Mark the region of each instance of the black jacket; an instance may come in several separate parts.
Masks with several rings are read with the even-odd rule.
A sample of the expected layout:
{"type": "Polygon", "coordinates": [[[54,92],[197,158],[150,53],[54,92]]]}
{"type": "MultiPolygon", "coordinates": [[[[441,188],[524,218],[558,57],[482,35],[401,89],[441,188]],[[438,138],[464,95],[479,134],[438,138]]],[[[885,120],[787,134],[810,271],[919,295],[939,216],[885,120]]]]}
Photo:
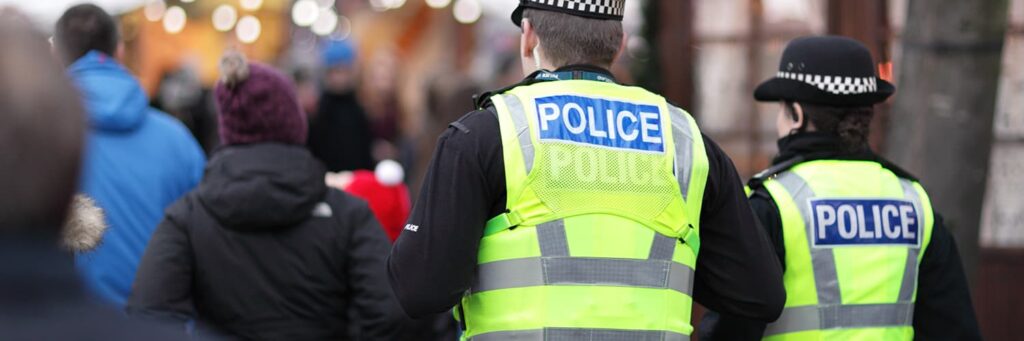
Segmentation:
{"type": "MultiPolygon", "coordinates": [[[[961,261],[953,237],[945,227],[941,216],[936,213],[931,240],[922,258],[919,270],[918,286],[913,321],[916,340],[980,340],[981,338],[961,261]]],[[[805,161],[824,159],[851,160],[864,160],[878,162],[902,178],[915,179],[912,175],[866,149],[858,152],[841,152],[841,143],[837,136],[821,133],[802,133],[784,138],[779,141],[779,154],[772,163],[778,165],[797,157],[805,161]]],[[[760,340],[766,324],[725,313],[708,312],[701,324],[701,340],[760,340]]],[[[750,199],[751,205],[771,239],[781,264],[785,264],[785,250],[780,213],[769,192],[755,182],[751,184],[754,191],[750,199]]]]}
{"type": "Polygon", "coordinates": [[[339,94],[324,92],[321,96],[316,115],[310,119],[308,138],[307,144],[313,155],[325,163],[329,171],[334,172],[364,169],[373,169],[375,164],[371,152],[373,140],[370,124],[364,109],[358,102],[358,98],[354,92],[339,94]]]}
{"type": "Polygon", "coordinates": [[[180,321],[197,320],[197,334],[212,333],[253,340],[309,340],[342,339],[382,340],[390,338],[397,308],[386,286],[384,263],[389,245],[385,236],[365,202],[324,186],[324,167],[302,147],[273,144],[258,144],[225,148],[214,156],[199,187],[171,206],[152,238],[142,259],[127,308],[131,315],[180,321]]]}
{"type": "MultiPolygon", "coordinates": [[[[413,317],[449,310],[470,286],[474,276],[479,244],[486,221],[505,211],[506,187],[498,119],[490,110],[479,110],[470,113],[451,125],[440,137],[421,191],[406,228],[394,245],[388,263],[390,281],[405,311],[413,317]]],[[[757,222],[747,202],[740,179],[731,161],[714,142],[704,136],[710,167],[701,216],[701,247],[695,275],[694,295],[697,301],[708,307],[758,320],[774,321],[781,312],[785,299],[780,266],[767,237],[757,222]]],[[[592,67],[568,67],[567,70],[581,70],[608,73],[592,67]]]]}
{"type": "Polygon", "coordinates": [[[20,237],[0,236],[0,340],[78,340],[82,341],[149,340],[184,340],[184,336],[172,327],[155,325],[145,322],[130,320],[114,308],[101,303],[99,298],[90,296],[75,271],[73,256],[59,249],[52,238],[20,237]]]}

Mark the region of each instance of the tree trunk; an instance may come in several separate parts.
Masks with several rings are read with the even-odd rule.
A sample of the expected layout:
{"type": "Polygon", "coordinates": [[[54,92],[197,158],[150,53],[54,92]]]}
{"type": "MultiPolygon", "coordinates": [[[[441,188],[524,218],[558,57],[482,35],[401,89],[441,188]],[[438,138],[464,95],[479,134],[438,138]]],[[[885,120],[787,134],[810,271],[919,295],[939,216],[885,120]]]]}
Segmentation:
{"type": "Polygon", "coordinates": [[[945,219],[945,224],[957,239],[969,281],[974,282],[978,253],[978,235],[993,135],[993,122],[1004,37],[1007,23],[1007,0],[909,0],[906,24],[902,41],[903,56],[897,65],[899,75],[895,103],[891,113],[888,134],[888,154],[893,160],[918,176],[931,195],[932,205],[945,219]]]}
{"type": "Polygon", "coordinates": [[[660,1],[656,3],[658,10],[658,27],[656,39],[658,67],[656,71],[660,79],[660,89],[659,93],[671,102],[691,112],[695,112],[694,103],[695,94],[694,87],[694,37],[693,26],[694,16],[693,11],[694,7],[693,0],[673,0],[671,1],[660,1]]]}

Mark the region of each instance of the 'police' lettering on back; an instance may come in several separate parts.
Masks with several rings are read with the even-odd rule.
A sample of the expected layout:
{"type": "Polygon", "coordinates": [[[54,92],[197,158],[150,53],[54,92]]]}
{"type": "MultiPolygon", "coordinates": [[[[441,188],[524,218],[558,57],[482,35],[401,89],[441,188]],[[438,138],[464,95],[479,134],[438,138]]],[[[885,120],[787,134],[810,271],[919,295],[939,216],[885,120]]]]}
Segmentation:
{"type": "Polygon", "coordinates": [[[810,235],[813,247],[826,247],[868,245],[896,245],[919,246],[921,232],[920,214],[912,201],[893,199],[810,199],[809,204],[811,209],[812,221],[810,235]]]}
{"type": "Polygon", "coordinates": [[[558,95],[536,99],[537,121],[539,125],[539,139],[544,140],[553,140],[622,149],[660,153],[664,152],[664,144],[662,126],[662,113],[658,106],[571,95],[558,95]]]}

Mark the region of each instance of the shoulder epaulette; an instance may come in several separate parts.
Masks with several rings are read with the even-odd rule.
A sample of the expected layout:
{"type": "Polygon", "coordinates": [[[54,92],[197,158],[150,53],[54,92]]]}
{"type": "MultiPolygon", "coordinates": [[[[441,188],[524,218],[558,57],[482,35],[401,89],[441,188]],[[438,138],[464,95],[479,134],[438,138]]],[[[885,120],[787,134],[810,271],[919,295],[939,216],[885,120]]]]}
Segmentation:
{"type": "Polygon", "coordinates": [[[896,175],[901,178],[907,179],[915,182],[919,182],[918,178],[909,172],[903,169],[894,163],[880,156],[877,156],[877,162],[887,169],[891,171],[896,175]]]}
{"type": "Polygon", "coordinates": [[[491,98],[495,92],[491,91],[487,91],[473,96],[474,106],[477,110],[481,110],[492,104],[491,103],[491,98]]]}
{"type": "Polygon", "coordinates": [[[474,104],[477,109],[483,109],[490,105],[491,97],[495,95],[504,93],[514,88],[520,86],[525,85],[526,81],[517,83],[507,87],[495,90],[484,92],[480,94],[474,95],[474,104]]]}
{"type": "Polygon", "coordinates": [[[537,79],[533,77],[529,77],[520,82],[500,89],[489,91],[474,95],[474,106],[478,109],[484,109],[490,105],[491,99],[492,96],[505,93],[517,87],[529,85],[541,82],[550,81],[543,79],[537,79]]]}
{"type": "Polygon", "coordinates": [[[763,183],[774,176],[786,171],[805,160],[803,156],[798,156],[791,158],[779,163],[775,164],[768,168],[754,175],[748,182],[748,187],[753,190],[754,189],[760,188],[763,183]]]}

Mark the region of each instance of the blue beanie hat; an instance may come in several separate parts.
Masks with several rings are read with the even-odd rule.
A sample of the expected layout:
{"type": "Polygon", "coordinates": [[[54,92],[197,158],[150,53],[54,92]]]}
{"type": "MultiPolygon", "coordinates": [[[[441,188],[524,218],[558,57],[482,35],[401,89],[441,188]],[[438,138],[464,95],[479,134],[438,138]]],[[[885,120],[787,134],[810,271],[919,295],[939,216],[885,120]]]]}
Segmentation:
{"type": "Polygon", "coordinates": [[[330,68],[340,66],[352,66],[356,58],[356,49],[349,39],[341,40],[329,39],[322,45],[322,62],[325,67],[330,68]]]}

